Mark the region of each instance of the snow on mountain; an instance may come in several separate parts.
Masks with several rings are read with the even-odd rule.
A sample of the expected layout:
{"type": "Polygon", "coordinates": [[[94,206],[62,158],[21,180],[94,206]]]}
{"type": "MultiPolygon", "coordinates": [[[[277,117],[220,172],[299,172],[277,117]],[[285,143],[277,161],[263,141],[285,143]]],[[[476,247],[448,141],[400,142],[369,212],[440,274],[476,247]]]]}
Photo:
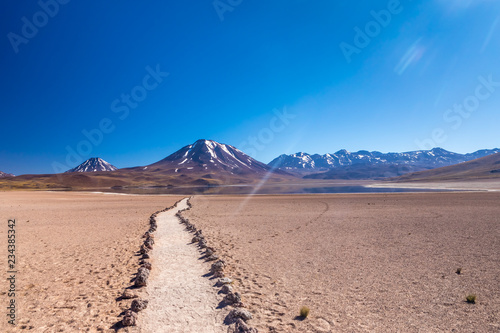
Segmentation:
{"type": "Polygon", "coordinates": [[[200,171],[223,170],[236,173],[268,172],[271,168],[269,166],[254,159],[232,146],[219,143],[215,141],[201,139],[192,144],[186,146],[175,152],[164,159],[147,167],[151,168],[174,169],[178,172],[189,170],[200,171]]]}
{"type": "MultiPolygon", "coordinates": [[[[457,180],[457,179],[464,180],[492,179],[496,179],[500,178],[500,153],[494,153],[470,161],[440,168],[405,174],[398,178],[398,180],[405,181],[424,180],[428,181],[457,180]]],[[[485,153],[482,150],[478,155],[485,153]]]]}
{"type": "Polygon", "coordinates": [[[67,173],[78,172],[92,172],[109,171],[113,171],[117,170],[117,168],[109,163],[100,158],[90,158],[78,166],[67,171],[65,172],[67,173]]]}
{"type": "Polygon", "coordinates": [[[15,175],[8,173],[7,173],[0,171],[0,178],[12,177],[15,175]]]}
{"type": "Polygon", "coordinates": [[[363,165],[409,165],[423,169],[429,169],[461,163],[496,153],[500,151],[500,149],[482,150],[468,154],[460,154],[447,151],[441,148],[435,148],[431,150],[425,150],[397,153],[383,153],[376,151],[371,152],[362,150],[357,152],[349,152],[346,150],[340,150],[335,153],[322,155],[316,154],[312,155],[302,152],[289,155],[281,155],[273,160],[268,165],[272,167],[290,171],[303,171],[308,172],[321,171],[350,166],[363,165]]]}

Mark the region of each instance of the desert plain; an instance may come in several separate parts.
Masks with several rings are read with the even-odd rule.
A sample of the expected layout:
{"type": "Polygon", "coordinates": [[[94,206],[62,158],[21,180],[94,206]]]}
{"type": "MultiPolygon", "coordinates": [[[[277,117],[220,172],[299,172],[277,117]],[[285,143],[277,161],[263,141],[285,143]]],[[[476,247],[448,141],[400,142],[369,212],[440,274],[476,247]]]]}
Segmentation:
{"type": "MultiPolygon", "coordinates": [[[[243,303],[254,316],[248,323],[262,332],[500,332],[500,192],[478,192],[467,192],[263,195],[229,195],[195,196],[191,198],[192,208],[183,213],[205,236],[209,245],[227,262],[226,275],[234,280],[233,288],[242,294],[243,303]],[[311,310],[306,320],[298,316],[303,305],[311,310]],[[476,295],[476,304],[469,304],[464,300],[470,294],[476,295]]],[[[0,212],[4,227],[0,228],[2,266],[7,266],[7,219],[16,218],[18,269],[17,279],[18,323],[14,328],[8,325],[4,315],[0,325],[0,331],[4,332],[111,332],[115,331],[150,332],[139,327],[132,329],[116,326],[129,303],[116,300],[130,283],[137,268],[137,252],[150,215],[175,203],[184,196],[152,195],[125,195],[71,192],[13,192],[0,192],[0,212]]],[[[0,301],[7,304],[7,282],[3,278],[0,301]]],[[[153,249],[152,254],[153,268],[160,261],[153,249]]],[[[212,287],[214,280],[206,277],[204,281],[212,287]]],[[[177,306],[165,301],[165,307],[177,306]]],[[[223,314],[228,308],[216,309],[223,314]]],[[[152,279],[159,273],[153,270],[152,279]]]]}
{"type": "Polygon", "coordinates": [[[130,281],[137,269],[137,259],[136,252],[141,244],[141,236],[149,228],[148,219],[152,213],[170,206],[183,197],[167,196],[146,196],[67,192],[0,192],[0,213],[3,226],[0,230],[0,240],[2,260],[2,280],[0,294],[1,308],[6,309],[8,303],[7,262],[7,220],[16,218],[16,279],[17,325],[13,327],[7,323],[6,310],[2,311],[0,332],[80,332],[115,331],[110,328],[120,320],[120,313],[130,305],[116,300],[126,287],[130,286],[130,281]]]}
{"type": "Polygon", "coordinates": [[[500,328],[500,192],[448,193],[347,194],[235,197],[196,197],[192,200],[193,209],[185,213],[206,235],[229,261],[229,275],[236,279],[236,288],[242,290],[243,299],[255,314],[255,326],[262,332],[497,332],[500,328]],[[310,307],[310,315],[306,320],[297,319],[301,306],[310,307]],[[469,293],[477,296],[476,304],[469,304],[464,300],[469,293]]]}

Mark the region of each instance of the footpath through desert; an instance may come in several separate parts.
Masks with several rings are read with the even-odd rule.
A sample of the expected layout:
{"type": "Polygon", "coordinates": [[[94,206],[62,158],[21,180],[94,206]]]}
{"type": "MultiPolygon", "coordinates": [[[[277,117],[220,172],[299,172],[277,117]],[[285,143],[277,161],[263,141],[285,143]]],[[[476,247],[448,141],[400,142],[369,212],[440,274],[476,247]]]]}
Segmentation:
{"type": "Polygon", "coordinates": [[[223,321],[216,309],[218,302],[215,289],[211,285],[211,281],[202,276],[208,272],[195,247],[187,245],[191,242],[191,235],[185,231],[184,227],[175,216],[178,211],[187,208],[187,199],[183,199],[175,208],[157,215],[158,228],[155,234],[155,248],[152,253],[153,267],[147,289],[149,303],[147,309],[141,314],[138,325],[141,332],[147,333],[176,332],[193,332],[220,333],[225,332],[223,321]]]}

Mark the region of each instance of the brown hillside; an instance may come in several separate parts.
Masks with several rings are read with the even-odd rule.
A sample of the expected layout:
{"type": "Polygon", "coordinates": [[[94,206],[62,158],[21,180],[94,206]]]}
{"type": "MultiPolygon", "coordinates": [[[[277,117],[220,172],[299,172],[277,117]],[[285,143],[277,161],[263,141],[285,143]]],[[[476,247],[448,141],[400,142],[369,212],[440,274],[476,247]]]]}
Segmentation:
{"type": "Polygon", "coordinates": [[[445,167],[429,170],[407,174],[392,180],[400,181],[430,181],[453,180],[470,180],[479,179],[500,178],[500,154],[494,154],[467,162],[445,167]]]}

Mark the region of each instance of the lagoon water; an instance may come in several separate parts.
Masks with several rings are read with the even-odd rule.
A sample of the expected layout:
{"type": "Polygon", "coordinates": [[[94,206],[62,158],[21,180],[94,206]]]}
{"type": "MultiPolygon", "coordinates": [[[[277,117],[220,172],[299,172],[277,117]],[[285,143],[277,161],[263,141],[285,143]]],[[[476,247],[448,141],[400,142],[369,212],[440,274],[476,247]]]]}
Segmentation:
{"type": "Polygon", "coordinates": [[[120,187],[109,189],[100,189],[100,191],[107,192],[129,194],[139,194],[158,195],[162,194],[183,195],[195,195],[199,194],[210,195],[227,195],[270,194],[312,194],[345,193],[381,193],[426,192],[442,192],[447,190],[423,189],[393,188],[389,187],[369,187],[361,185],[318,185],[290,184],[274,185],[264,185],[260,186],[250,185],[235,185],[205,186],[151,187],[120,187]]]}

